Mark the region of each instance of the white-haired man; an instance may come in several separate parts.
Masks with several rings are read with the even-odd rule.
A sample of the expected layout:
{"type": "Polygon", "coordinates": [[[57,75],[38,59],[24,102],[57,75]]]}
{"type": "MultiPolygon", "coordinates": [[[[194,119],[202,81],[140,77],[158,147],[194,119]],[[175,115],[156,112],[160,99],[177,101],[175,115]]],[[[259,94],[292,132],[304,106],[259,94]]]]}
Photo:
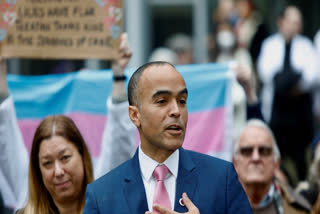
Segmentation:
{"type": "Polygon", "coordinates": [[[255,214],[262,213],[279,213],[281,214],[310,213],[311,207],[306,200],[299,195],[293,193],[289,187],[281,183],[275,179],[275,175],[280,165],[280,153],[272,132],[268,126],[263,121],[254,119],[248,121],[246,126],[234,146],[233,163],[238,174],[241,183],[246,193],[255,214]]]}

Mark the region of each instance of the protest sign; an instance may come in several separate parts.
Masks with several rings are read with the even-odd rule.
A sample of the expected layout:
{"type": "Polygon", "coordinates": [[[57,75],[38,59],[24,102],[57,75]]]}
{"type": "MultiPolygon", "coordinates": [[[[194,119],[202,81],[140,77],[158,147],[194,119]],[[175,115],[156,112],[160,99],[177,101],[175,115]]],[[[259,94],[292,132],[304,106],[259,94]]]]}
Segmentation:
{"type": "Polygon", "coordinates": [[[0,55],[5,58],[16,57],[22,58],[53,59],[84,59],[88,58],[111,59],[118,57],[119,38],[122,31],[122,20],[123,16],[122,5],[122,0],[0,0],[0,55]]]}

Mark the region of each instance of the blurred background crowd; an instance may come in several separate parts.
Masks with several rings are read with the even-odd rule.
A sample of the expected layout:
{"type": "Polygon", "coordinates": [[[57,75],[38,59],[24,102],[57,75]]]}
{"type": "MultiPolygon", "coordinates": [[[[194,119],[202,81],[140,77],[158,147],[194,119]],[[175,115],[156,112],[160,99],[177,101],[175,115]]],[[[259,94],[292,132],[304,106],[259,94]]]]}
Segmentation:
{"type": "MultiPolygon", "coordinates": [[[[228,21],[241,46],[249,49],[254,62],[258,54],[256,44],[267,35],[277,31],[277,17],[282,7],[289,3],[296,4],[300,9],[303,15],[303,34],[307,35],[312,40],[320,25],[320,17],[318,10],[320,7],[320,2],[312,0],[306,2],[301,0],[257,1],[259,0],[246,1],[194,0],[133,0],[135,1],[124,0],[124,31],[128,32],[129,36],[129,41],[135,54],[130,62],[129,67],[135,67],[140,65],[148,60],[153,50],[159,47],[169,45],[169,38],[177,34],[183,34],[190,39],[185,39],[176,44],[176,49],[183,44],[184,48],[178,52],[183,52],[183,50],[193,50],[193,55],[189,57],[190,62],[196,63],[211,62],[215,61],[218,52],[217,41],[217,34],[220,28],[218,24],[224,20],[228,21]],[[260,32],[255,36],[259,38],[253,39],[256,32],[260,32]]],[[[9,73],[38,74],[50,72],[64,72],[68,70],[74,71],[84,67],[95,69],[105,68],[105,65],[109,62],[97,60],[61,61],[58,66],[56,61],[28,60],[14,59],[9,62],[9,73]],[[52,68],[45,71],[42,68],[43,65],[52,68]]]]}

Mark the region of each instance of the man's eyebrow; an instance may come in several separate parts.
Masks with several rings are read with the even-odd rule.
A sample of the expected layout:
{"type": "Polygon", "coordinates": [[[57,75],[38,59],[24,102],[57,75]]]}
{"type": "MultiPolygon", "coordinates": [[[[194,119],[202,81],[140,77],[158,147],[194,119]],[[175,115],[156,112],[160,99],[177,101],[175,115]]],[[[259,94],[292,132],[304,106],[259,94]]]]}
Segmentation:
{"type": "Polygon", "coordinates": [[[185,88],[178,93],[179,95],[184,94],[188,95],[188,91],[187,88],[185,88]]]}
{"type": "Polygon", "coordinates": [[[155,92],[152,97],[153,99],[159,96],[164,95],[172,95],[172,92],[167,90],[159,90],[155,92]]]}
{"type": "MultiPolygon", "coordinates": [[[[164,95],[171,95],[173,94],[172,91],[166,90],[159,90],[155,92],[152,97],[153,99],[159,96],[164,95]]],[[[184,94],[188,95],[188,91],[187,88],[185,88],[179,92],[178,91],[178,95],[180,95],[184,94]]]]}

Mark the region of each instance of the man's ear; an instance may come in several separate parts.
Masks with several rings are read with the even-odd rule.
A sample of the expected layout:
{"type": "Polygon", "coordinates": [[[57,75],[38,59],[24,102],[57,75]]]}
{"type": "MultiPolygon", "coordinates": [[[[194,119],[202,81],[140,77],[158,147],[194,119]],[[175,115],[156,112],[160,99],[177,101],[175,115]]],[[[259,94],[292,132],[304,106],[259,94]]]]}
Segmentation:
{"type": "Polygon", "coordinates": [[[138,128],[139,128],[141,123],[140,122],[140,115],[139,110],[137,106],[132,106],[131,104],[128,108],[129,114],[129,116],[131,120],[136,126],[138,128]]]}
{"type": "Polygon", "coordinates": [[[235,169],[237,166],[236,157],[234,155],[232,158],[232,162],[234,166],[235,169]]]}
{"type": "Polygon", "coordinates": [[[279,181],[283,183],[288,183],[288,178],[284,172],[280,169],[280,165],[281,161],[279,157],[278,159],[275,163],[274,177],[279,181]]]}
{"type": "Polygon", "coordinates": [[[275,169],[278,170],[280,169],[281,160],[280,157],[275,161],[275,169]]]}

